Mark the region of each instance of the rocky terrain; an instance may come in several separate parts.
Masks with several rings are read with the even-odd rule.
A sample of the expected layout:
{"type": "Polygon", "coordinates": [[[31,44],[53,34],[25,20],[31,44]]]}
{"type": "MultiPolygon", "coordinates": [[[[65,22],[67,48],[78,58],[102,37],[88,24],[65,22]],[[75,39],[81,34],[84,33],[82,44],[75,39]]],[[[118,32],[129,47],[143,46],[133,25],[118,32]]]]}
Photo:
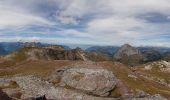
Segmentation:
{"type": "Polygon", "coordinates": [[[95,54],[91,54],[91,52],[85,52],[79,48],[73,49],[66,49],[61,46],[26,46],[8,55],[4,56],[0,58],[0,100],[166,100],[170,99],[170,62],[163,60],[153,61],[142,63],[136,62],[145,59],[145,53],[149,59],[157,57],[157,52],[151,52],[144,53],[139,50],[127,44],[119,49],[117,53],[114,57],[119,59],[118,61],[116,60],[112,61],[104,57],[103,54],[99,55],[99,53],[95,54]],[[142,57],[139,59],[133,58],[135,57],[142,57]],[[132,63],[133,67],[130,66],[132,63]]]}
{"type": "Polygon", "coordinates": [[[3,99],[6,100],[13,100],[17,99],[26,100],[32,100],[38,98],[42,98],[44,95],[47,100],[123,100],[141,100],[139,99],[153,100],[157,99],[158,100],[165,100],[167,99],[157,94],[154,95],[148,94],[141,90],[136,90],[136,93],[130,89],[129,88],[125,83],[116,77],[117,76],[113,71],[109,71],[109,69],[104,67],[105,63],[105,61],[103,64],[91,62],[79,62],[81,63],[76,63],[68,66],[64,66],[53,71],[48,75],[47,76],[35,75],[28,75],[18,74],[10,76],[1,76],[0,81],[0,86],[4,94],[5,92],[8,98],[8,96],[12,99],[3,99]]]}
{"type": "Polygon", "coordinates": [[[4,57],[4,59],[10,60],[15,62],[19,62],[29,60],[84,60],[86,59],[81,49],[79,48],[67,50],[63,48],[65,47],[59,46],[46,46],[42,47],[36,46],[26,46],[28,47],[24,47],[4,57]]]}

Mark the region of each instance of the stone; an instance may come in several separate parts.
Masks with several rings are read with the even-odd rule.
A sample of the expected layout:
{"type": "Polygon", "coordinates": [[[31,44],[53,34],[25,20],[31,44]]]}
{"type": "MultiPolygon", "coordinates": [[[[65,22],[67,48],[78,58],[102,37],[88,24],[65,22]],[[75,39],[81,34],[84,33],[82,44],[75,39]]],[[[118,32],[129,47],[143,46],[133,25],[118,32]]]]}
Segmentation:
{"type": "Polygon", "coordinates": [[[69,89],[62,87],[56,87],[49,83],[50,82],[45,81],[40,78],[35,76],[30,75],[28,76],[21,76],[13,78],[15,80],[16,80],[22,90],[23,95],[21,97],[22,100],[24,99],[25,100],[33,100],[31,99],[27,99],[30,98],[34,97],[34,98],[38,97],[42,97],[44,94],[47,100],[118,100],[114,98],[95,97],[97,96],[95,96],[86,94],[86,93],[74,90],[69,89]]]}
{"type": "Polygon", "coordinates": [[[78,65],[74,66],[74,65],[64,70],[62,77],[61,75],[61,80],[60,85],[63,86],[76,89],[85,92],[90,93],[94,95],[103,96],[107,96],[109,95],[109,91],[113,90],[116,84],[117,79],[116,78],[111,71],[109,71],[100,67],[101,68],[93,67],[95,68],[90,67],[89,69],[86,65],[78,65]]]}
{"type": "Polygon", "coordinates": [[[138,77],[132,74],[128,74],[128,76],[129,78],[133,78],[135,81],[138,77]]]}

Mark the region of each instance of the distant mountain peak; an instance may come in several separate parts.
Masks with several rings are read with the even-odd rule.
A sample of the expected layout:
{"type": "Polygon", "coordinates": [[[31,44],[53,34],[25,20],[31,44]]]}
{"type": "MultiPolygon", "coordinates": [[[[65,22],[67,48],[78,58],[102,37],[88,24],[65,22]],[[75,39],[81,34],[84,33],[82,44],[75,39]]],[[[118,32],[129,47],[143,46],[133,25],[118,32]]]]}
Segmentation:
{"type": "Polygon", "coordinates": [[[120,49],[119,49],[115,55],[115,58],[121,58],[122,55],[124,55],[128,56],[137,54],[138,55],[139,54],[140,56],[141,53],[137,48],[133,47],[132,46],[128,44],[123,44],[125,45],[122,45],[120,49]]]}
{"type": "Polygon", "coordinates": [[[123,45],[121,46],[123,47],[133,47],[129,44],[125,44],[123,45]]]}
{"type": "Polygon", "coordinates": [[[123,44],[125,45],[122,45],[116,53],[115,52],[114,58],[121,61],[122,62],[127,63],[125,64],[130,64],[134,65],[139,62],[141,61],[142,57],[142,55],[140,51],[136,48],[128,44],[123,44]]]}

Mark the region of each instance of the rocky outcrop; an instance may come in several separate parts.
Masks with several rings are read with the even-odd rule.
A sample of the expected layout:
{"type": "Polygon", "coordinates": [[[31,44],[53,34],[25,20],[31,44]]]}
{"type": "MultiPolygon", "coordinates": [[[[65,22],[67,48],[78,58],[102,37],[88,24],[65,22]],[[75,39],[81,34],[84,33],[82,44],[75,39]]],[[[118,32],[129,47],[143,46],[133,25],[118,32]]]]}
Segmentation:
{"type": "Polygon", "coordinates": [[[16,51],[15,52],[4,57],[7,60],[11,60],[15,62],[19,62],[29,60],[86,60],[86,57],[84,56],[84,52],[80,49],[79,48],[67,50],[64,49],[59,47],[58,48],[56,47],[25,47],[23,48],[22,48],[16,51]]]}
{"type": "Polygon", "coordinates": [[[66,50],[62,50],[50,49],[46,49],[46,53],[49,57],[50,58],[56,60],[86,60],[85,56],[84,58],[84,52],[79,48],[75,48],[77,49],[66,50]]]}
{"type": "Polygon", "coordinates": [[[75,66],[72,66],[67,69],[64,70],[62,76],[61,75],[61,80],[60,84],[61,86],[73,88],[81,91],[95,95],[102,96],[107,96],[109,95],[109,91],[113,90],[116,84],[117,79],[116,78],[113,74],[112,72],[102,68],[90,68],[84,67],[86,66],[80,67],[83,65],[79,65],[75,66]]]}
{"type": "MultiPolygon", "coordinates": [[[[16,98],[16,94],[20,91],[22,95],[21,96],[21,97],[17,99],[26,100],[168,100],[158,94],[156,95],[151,95],[147,94],[147,95],[143,92],[136,96],[130,95],[132,94],[128,95],[127,94],[121,98],[105,97],[98,96],[85,92],[89,88],[82,88],[80,89],[85,89],[85,91],[81,91],[75,88],[72,88],[66,85],[65,87],[61,86],[55,86],[51,83],[50,83],[39,77],[30,75],[28,76],[18,76],[10,78],[10,80],[16,81],[19,85],[19,89],[21,90],[15,89],[7,89],[3,91],[0,91],[0,99],[5,100],[14,100],[9,97],[16,98]]],[[[103,84],[101,85],[97,85],[102,87],[97,87],[95,91],[98,91],[98,89],[103,87],[103,86],[107,87],[110,85],[103,84]]],[[[100,93],[106,89],[101,89],[99,93],[100,93]]],[[[98,71],[92,71],[89,73],[94,72],[98,73],[98,71]]],[[[105,77],[110,74],[104,74],[105,77]]],[[[87,84],[85,84],[90,86],[90,83],[87,84]]],[[[91,80],[92,83],[95,81],[91,80]]],[[[90,88],[92,89],[94,87],[90,87],[89,90],[90,88]]],[[[124,93],[129,93],[128,91],[124,93]]],[[[85,85],[83,84],[82,84],[83,86],[85,85]]],[[[113,87],[115,86],[113,85],[112,85],[113,87]]],[[[110,89],[112,88],[113,89],[111,86],[110,89]]],[[[106,90],[108,91],[107,88],[106,90]]],[[[127,90],[122,90],[125,91],[127,90]]],[[[105,73],[104,71],[103,73],[105,73]]],[[[99,82],[98,84],[100,84],[99,82]]],[[[101,81],[102,83],[102,80],[101,81]]]]}
{"type": "Polygon", "coordinates": [[[52,86],[54,85],[44,80],[39,77],[33,76],[22,76],[20,77],[16,77],[12,79],[16,81],[17,81],[17,82],[22,90],[22,94],[21,99],[35,98],[42,97],[44,94],[47,100],[51,99],[54,100],[117,100],[114,98],[108,98],[98,97],[91,95],[85,93],[80,91],[74,90],[64,87],[56,86],[58,87],[52,86]]]}
{"type": "Polygon", "coordinates": [[[152,62],[154,63],[149,64],[144,67],[144,70],[154,70],[152,69],[157,68],[157,72],[158,71],[166,73],[170,73],[170,62],[162,60],[163,61],[152,62]],[[155,66],[156,66],[156,67],[155,68],[155,66]]]}

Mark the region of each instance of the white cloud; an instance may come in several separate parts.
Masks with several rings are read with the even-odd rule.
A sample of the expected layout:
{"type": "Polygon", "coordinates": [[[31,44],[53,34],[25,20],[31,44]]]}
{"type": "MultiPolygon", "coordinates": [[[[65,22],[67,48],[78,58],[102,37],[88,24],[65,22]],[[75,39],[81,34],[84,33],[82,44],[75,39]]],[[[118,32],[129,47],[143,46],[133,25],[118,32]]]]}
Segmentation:
{"type": "Polygon", "coordinates": [[[30,13],[24,12],[18,9],[6,6],[4,6],[0,5],[0,29],[4,29],[17,28],[23,27],[31,25],[41,25],[39,26],[46,25],[53,25],[53,23],[41,17],[33,15],[30,13]]]}
{"type": "Polygon", "coordinates": [[[85,32],[81,32],[74,29],[64,29],[60,31],[57,31],[54,33],[59,34],[62,36],[68,37],[66,36],[70,37],[68,36],[79,38],[89,38],[93,37],[93,35],[85,32]]]}
{"type": "Polygon", "coordinates": [[[145,22],[142,20],[141,20],[134,18],[118,16],[112,16],[114,17],[109,17],[108,19],[108,17],[101,19],[95,19],[91,21],[87,24],[87,30],[91,32],[104,33],[102,32],[109,33],[118,32],[122,31],[126,31],[131,30],[135,28],[139,28],[143,27],[144,24],[145,26],[145,22]]]}

